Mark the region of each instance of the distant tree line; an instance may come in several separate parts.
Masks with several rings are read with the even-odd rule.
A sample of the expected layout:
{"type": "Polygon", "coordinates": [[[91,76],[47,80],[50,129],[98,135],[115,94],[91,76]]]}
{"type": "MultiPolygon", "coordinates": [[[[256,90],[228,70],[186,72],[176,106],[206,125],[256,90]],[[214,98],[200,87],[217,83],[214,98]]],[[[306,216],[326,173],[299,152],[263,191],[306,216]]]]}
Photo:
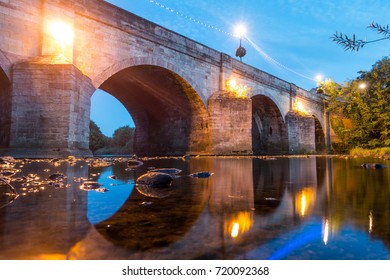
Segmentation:
{"type": "Polygon", "coordinates": [[[360,71],[359,76],[355,79],[346,83],[342,86],[330,80],[320,83],[319,87],[329,98],[328,108],[331,113],[331,126],[341,142],[334,144],[335,152],[346,152],[354,148],[376,149],[377,148],[390,147],[390,60],[387,56],[375,63],[370,71],[360,71]]]}
{"type": "Polygon", "coordinates": [[[133,148],[135,128],[134,127],[126,126],[121,127],[115,130],[112,137],[108,137],[103,134],[98,126],[91,119],[90,124],[90,141],[89,145],[90,149],[95,155],[112,154],[133,154],[133,148]]]}

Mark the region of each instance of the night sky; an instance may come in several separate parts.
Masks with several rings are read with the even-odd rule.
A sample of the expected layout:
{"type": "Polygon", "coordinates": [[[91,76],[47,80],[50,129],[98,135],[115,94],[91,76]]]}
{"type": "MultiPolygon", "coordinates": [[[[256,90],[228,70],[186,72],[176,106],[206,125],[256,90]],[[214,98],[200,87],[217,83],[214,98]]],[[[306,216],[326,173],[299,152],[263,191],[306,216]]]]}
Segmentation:
{"type": "MultiPolygon", "coordinates": [[[[245,0],[208,0],[187,1],[179,0],[110,0],[109,2],[115,5],[212,48],[235,57],[235,52],[240,40],[232,35],[236,26],[241,23],[247,28],[246,37],[256,45],[257,49],[244,40],[243,44],[248,54],[243,58],[243,62],[283,79],[307,90],[316,86],[315,80],[317,75],[343,83],[358,76],[359,70],[370,71],[372,64],[390,53],[390,40],[367,45],[358,52],[345,51],[329,38],[337,31],[351,35],[355,33],[358,38],[370,40],[381,37],[366,27],[373,21],[385,25],[389,24],[390,5],[387,0],[369,1],[348,1],[344,0],[330,1],[296,0],[245,0]]],[[[116,128],[126,125],[134,126],[129,113],[116,99],[98,90],[92,97],[91,117],[101,128],[103,133],[110,136],[116,128]]]]}

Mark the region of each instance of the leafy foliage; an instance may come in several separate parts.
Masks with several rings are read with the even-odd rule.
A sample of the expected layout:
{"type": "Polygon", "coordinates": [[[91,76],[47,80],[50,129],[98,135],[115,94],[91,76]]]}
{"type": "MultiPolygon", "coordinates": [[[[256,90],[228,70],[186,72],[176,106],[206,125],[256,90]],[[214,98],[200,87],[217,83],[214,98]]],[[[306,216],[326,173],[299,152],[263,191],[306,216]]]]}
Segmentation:
{"type": "Polygon", "coordinates": [[[133,153],[133,147],[135,131],[135,128],[127,126],[121,127],[115,130],[112,138],[103,135],[99,127],[91,119],[90,126],[90,147],[91,151],[95,154],[129,154],[133,153]]]}
{"type": "Polygon", "coordinates": [[[91,120],[89,125],[90,131],[89,147],[92,152],[94,152],[97,150],[102,148],[107,145],[109,141],[108,137],[104,136],[100,129],[96,124],[96,123],[91,120]]]}
{"type": "Polygon", "coordinates": [[[378,31],[376,32],[384,37],[382,38],[368,41],[359,39],[356,39],[356,35],[354,33],[351,38],[347,35],[341,32],[337,32],[331,37],[333,41],[342,46],[345,50],[358,51],[362,48],[367,44],[376,42],[384,40],[390,39],[390,34],[389,25],[383,26],[378,24],[378,23],[373,22],[366,28],[369,28],[378,31]]]}
{"type": "Polygon", "coordinates": [[[346,84],[342,87],[338,86],[334,82],[323,85],[324,90],[329,97],[329,109],[334,116],[332,123],[332,128],[346,147],[351,148],[356,147],[373,148],[390,146],[390,59],[386,57],[374,64],[372,70],[367,72],[361,71],[356,79],[346,84]]]}

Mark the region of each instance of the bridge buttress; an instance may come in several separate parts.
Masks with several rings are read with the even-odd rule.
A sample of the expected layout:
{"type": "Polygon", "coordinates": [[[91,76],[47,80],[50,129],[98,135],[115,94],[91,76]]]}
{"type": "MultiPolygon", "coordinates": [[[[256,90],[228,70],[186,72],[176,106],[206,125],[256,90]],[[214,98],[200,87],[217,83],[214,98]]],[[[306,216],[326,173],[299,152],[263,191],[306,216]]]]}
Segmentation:
{"type": "Polygon", "coordinates": [[[291,154],[312,153],[316,153],[315,128],[315,120],[313,116],[305,115],[294,111],[290,111],[285,118],[288,132],[289,152],[291,154]]]}
{"type": "Polygon", "coordinates": [[[89,78],[85,76],[63,56],[54,56],[41,57],[14,65],[13,69],[12,90],[12,111],[10,139],[10,143],[7,154],[17,157],[38,157],[42,158],[61,157],[72,155],[81,157],[93,155],[89,149],[90,96],[95,90],[89,78]]]}
{"type": "Polygon", "coordinates": [[[252,100],[249,98],[239,98],[226,91],[219,91],[211,96],[208,102],[208,108],[210,117],[211,129],[211,138],[212,154],[219,155],[247,155],[252,154],[252,137],[251,133],[252,125],[252,100]]]}

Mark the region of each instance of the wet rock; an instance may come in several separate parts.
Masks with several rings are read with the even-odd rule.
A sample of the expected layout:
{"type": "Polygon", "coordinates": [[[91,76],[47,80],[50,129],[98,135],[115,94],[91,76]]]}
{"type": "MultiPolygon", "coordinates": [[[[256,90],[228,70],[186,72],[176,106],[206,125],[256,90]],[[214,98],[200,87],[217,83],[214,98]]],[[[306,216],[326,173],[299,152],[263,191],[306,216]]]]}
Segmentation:
{"type": "Polygon", "coordinates": [[[89,165],[92,167],[107,167],[112,165],[112,162],[107,161],[109,160],[103,159],[94,159],[90,161],[89,165]]]}
{"type": "Polygon", "coordinates": [[[145,201],[141,203],[139,204],[143,206],[148,206],[153,204],[154,203],[147,201],[145,201]]]}
{"type": "Polygon", "coordinates": [[[149,173],[154,172],[163,173],[171,175],[176,175],[182,172],[182,170],[175,168],[157,168],[149,170],[148,171],[149,173]]]}
{"type": "Polygon", "coordinates": [[[157,187],[148,185],[136,185],[136,188],[139,193],[147,197],[152,198],[159,198],[157,199],[165,198],[171,195],[174,191],[174,189],[169,185],[161,186],[157,187]]]}
{"type": "Polygon", "coordinates": [[[66,179],[67,178],[66,175],[65,175],[61,173],[56,173],[49,175],[49,179],[52,181],[62,181],[66,179]]]}
{"type": "Polygon", "coordinates": [[[169,174],[158,172],[149,172],[141,176],[136,180],[136,184],[138,185],[142,185],[156,187],[162,187],[171,185],[173,179],[169,174]]]}
{"type": "Polygon", "coordinates": [[[81,190],[88,191],[97,190],[97,189],[101,188],[102,185],[99,183],[95,181],[85,181],[80,187],[81,190]]]}
{"type": "Polygon", "coordinates": [[[15,159],[11,157],[7,156],[3,157],[0,157],[0,168],[2,168],[9,169],[14,167],[15,165],[15,159]]]}
{"type": "Polygon", "coordinates": [[[212,175],[214,174],[207,171],[202,171],[204,172],[199,172],[191,174],[188,176],[195,178],[207,178],[211,176],[212,175]]]}
{"type": "Polygon", "coordinates": [[[129,159],[127,162],[127,166],[130,168],[137,168],[143,165],[143,162],[139,160],[135,159],[129,159]]]}
{"type": "Polygon", "coordinates": [[[182,160],[186,161],[190,160],[190,158],[191,156],[187,154],[188,155],[184,155],[182,158],[182,160]]]}
{"type": "Polygon", "coordinates": [[[387,167],[387,166],[382,164],[376,163],[363,163],[361,166],[361,167],[371,169],[381,169],[387,167]]]}
{"type": "Polygon", "coordinates": [[[5,170],[0,170],[0,176],[3,177],[11,177],[15,175],[17,173],[21,171],[22,170],[16,169],[3,169],[5,170]]]}

